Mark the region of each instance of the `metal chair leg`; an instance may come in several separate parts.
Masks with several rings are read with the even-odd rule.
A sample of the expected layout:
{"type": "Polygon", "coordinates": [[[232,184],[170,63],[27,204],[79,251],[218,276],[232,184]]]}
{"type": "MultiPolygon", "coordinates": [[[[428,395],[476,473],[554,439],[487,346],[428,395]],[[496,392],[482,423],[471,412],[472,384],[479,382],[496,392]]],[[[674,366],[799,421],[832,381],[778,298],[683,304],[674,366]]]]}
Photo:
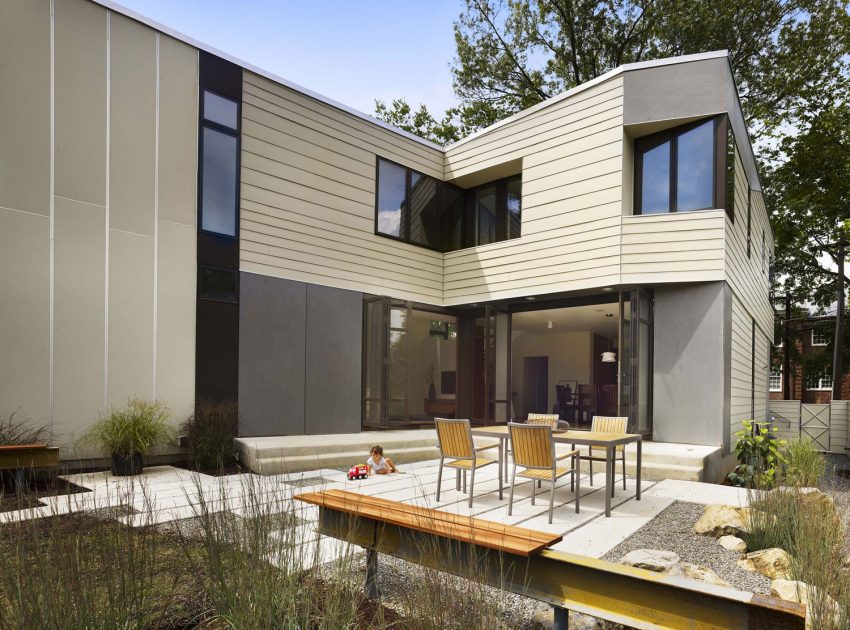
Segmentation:
{"type": "Polygon", "coordinates": [[[460,492],[461,488],[461,471],[458,467],[458,469],[456,469],[456,491],[460,492]]]}
{"type": "Polygon", "coordinates": [[[512,514],[512,506],[514,494],[515,479],[516,473],[516,465],[514,465],[512,474],[510,491],[509,500],[509,508],[508,515],[511,516],[512,514]]]}
{"type": "Polygon", "coordinates": [[[574,467],[573,477],[575,484],[575,501],[576,507],[575,509],[576,513],[579,513],[579,506],[581,493],[580,492],[580,475],[574,467]]]}
{"type": "Polygon", "coordinates": [[[538,489],[542,488],[542,481],[543,480],[539,479],[537,481],[537,487],[538,489]]]}
{"type": "Polygon", "coordinates": [[[475,473],[476,469],[474,466],[471,470],[470,478],[469,495],[469,508],[472,508],[474,493],[474,485],[475,473]]]}
{"type": "Polygon", "coordinates": [[[590,485],[592,486],[594,485],[593,476],[593,465],[592,452],[590,453],[591,459],[587,460],[589,461],[590,479],[590,485]]]}
{"type": "Polygon", "coordinates": [[[466,493],[467,491],[467,471],[465,468],[462,472],[463,486],[463,492],[466,493]]]}
{"type": "Polygon", "coordinates": [[[550,498],[549,515],[549,524],[552,524],[553,519],[554,499],[555,487],[556,483],[556,479],[553,471],[553,478],[551,484],[550,498]]]}
{"type": "Polygon", "coordinates": [[[438,468],[438,473],[436,493],[436,501],[439,502],[440,498],[441,484],[443,465],[443,458],[441,458],[438,468]]]}
{"type": "Polygon", "coordinates": [[[531,480],[532,486],[531,505],[533,506],[535,505],[536,485],[533,479],[531,480]]]}
{"type": "Polygon", "coordinates": [[[626,469],[625,448],[622,453],[622,459],[623,481],[623,489],[626,490],[626,469]]]}

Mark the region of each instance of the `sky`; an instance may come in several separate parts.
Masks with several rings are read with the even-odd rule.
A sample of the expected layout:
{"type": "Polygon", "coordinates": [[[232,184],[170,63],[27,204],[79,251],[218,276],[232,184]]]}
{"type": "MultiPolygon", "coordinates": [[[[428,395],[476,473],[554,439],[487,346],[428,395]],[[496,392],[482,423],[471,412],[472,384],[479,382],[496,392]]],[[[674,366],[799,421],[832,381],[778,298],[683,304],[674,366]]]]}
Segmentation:
{"type": "Polygon", "coordinates": [[[437,115],[455,103],[449,66],[455,52],[452,24],[461,11],[462,0],[431,0],[427,2],[403,0],[117,0],[118,4],[213,47],[311,90],[368,114],[373,114],[375,98],[390,102],[393,98],[405,97],[413,107],[423,102],[437,115]]]}

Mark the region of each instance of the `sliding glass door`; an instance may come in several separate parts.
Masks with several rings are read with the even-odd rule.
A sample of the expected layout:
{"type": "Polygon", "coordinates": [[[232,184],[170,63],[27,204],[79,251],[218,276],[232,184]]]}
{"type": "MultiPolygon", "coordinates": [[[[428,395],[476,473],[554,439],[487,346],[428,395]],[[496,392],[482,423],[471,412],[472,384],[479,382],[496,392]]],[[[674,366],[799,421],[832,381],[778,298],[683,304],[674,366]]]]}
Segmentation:
{"type": "Polygon", "coordinates": [[[620,392],[619,401],[620,414],[629,416],[629,431],[651,437],[652,429],[652,377],[653,313],[652,298],[645,290],[638,289],[622,294],[621,309],[621,327],[620,334],[622,349],[620,353],[619,388],[620,392]]]}

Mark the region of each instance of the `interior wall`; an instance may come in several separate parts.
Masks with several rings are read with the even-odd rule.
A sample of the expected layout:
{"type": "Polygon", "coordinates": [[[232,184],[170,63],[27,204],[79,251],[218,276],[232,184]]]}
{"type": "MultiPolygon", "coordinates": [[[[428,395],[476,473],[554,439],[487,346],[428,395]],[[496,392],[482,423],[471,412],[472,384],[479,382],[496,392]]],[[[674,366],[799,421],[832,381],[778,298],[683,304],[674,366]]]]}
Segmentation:
{"type": "Polygon", "coordinates": [[[548,357],[548,406],[550,411],[556,401],[556,384],[564,379],[581,383],[592,383],[592,333],[586,331],[555,333],[539,333],[513,330],[511,353],[512,374],[511,378],[515,418],[524,413],[523,394],[523,357],[544,356],[548,357]]]}

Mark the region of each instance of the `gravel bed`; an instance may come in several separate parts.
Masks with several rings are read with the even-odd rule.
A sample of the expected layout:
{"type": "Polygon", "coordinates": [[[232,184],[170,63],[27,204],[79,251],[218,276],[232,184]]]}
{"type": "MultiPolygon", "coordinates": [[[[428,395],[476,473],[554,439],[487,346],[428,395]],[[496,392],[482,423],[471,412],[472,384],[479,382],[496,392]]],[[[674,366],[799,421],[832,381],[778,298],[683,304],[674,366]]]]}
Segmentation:
{"type": "Polygon", "coordinates": [[[619,545],[606,554],[603,559],[616,562],[629,552],[638,549],[655,549],[676,552],[683,561],[711,569],[736,588],[744,591],[769,595],[771,580],[755,572],[748,571],[737,566],[736,562],[740,555],[722,548],[715,538],[693,534],[691,529],[703,513],[704,505],[677,501],[661,512],[652,520],[619,545]]]}

